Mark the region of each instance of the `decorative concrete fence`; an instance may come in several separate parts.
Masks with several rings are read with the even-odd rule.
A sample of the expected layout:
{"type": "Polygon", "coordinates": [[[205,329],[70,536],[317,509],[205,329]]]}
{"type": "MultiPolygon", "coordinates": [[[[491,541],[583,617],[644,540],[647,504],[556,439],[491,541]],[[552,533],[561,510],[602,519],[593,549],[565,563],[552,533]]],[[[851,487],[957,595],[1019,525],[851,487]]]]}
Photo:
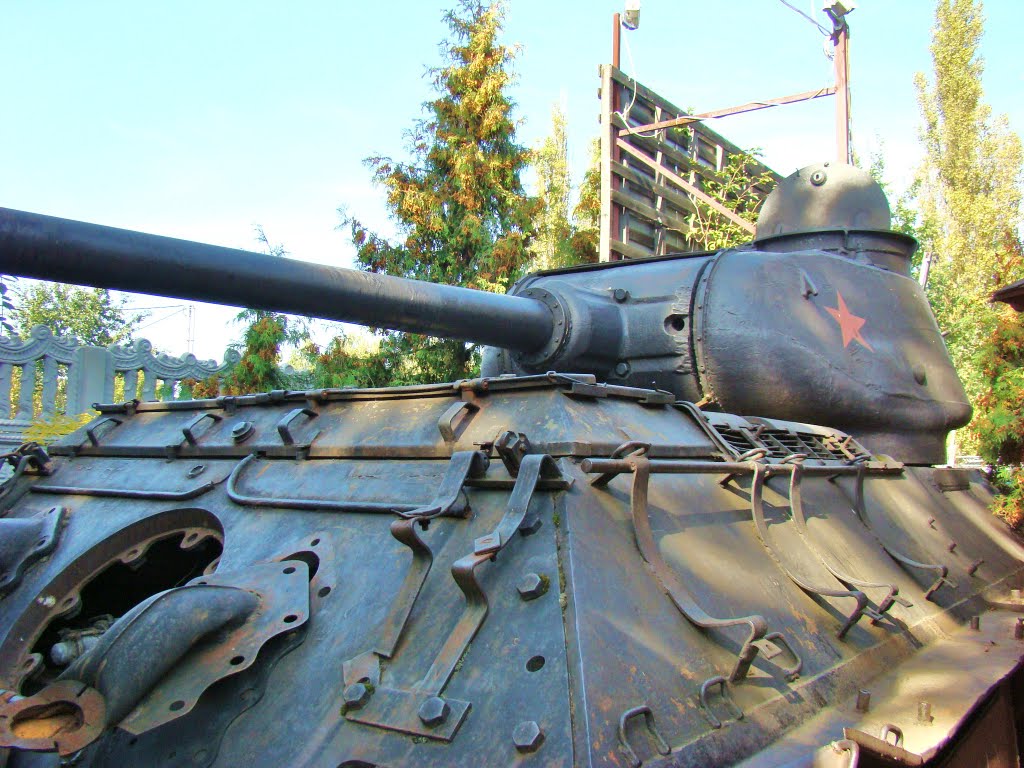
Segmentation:
{"type": "Polygon", "coordinates": [[[50,418],[59,413],[75,415],[88,411],[94,402],[113,402],[115,395],[115,386],[119,377],[123,382],[124,398],[146,400],[173,399],[178,383],[185,379],[203,380],[213,376],[222,377],[240,360],[238,350],[228,349],[221,364],[213,360],[200,361],[190,353],[177,358],[162,353],[154,355],[150,341],[141,338],[130,344],[105,347],[85,345],[70,337],[56,337],[46,326],[36,325],[27,339],[0,336],[0,452],[20,444],[25,430],[36,417],[50,418]],[[37,399],[37,377],[41,377],[41,398],[37,399]],[[16,379],[20,382],[12,399],[12,383],[16,379]]]}

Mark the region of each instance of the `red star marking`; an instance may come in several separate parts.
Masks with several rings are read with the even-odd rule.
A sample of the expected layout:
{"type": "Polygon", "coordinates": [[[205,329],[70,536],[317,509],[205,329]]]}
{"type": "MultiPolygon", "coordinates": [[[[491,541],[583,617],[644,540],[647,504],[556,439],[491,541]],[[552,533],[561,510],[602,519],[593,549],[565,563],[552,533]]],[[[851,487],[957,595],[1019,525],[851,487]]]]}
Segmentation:
{"type": "Polygon", "coordinates": [[[873,352],[873,349],[862,336],[860,332],[866,320],[853,314],[848,308],[840,292],[837,290],[837,308],[825,308],[840,326],[844,348],[848,347],[851,341],[855,340],[868,350],[873,352]]]}

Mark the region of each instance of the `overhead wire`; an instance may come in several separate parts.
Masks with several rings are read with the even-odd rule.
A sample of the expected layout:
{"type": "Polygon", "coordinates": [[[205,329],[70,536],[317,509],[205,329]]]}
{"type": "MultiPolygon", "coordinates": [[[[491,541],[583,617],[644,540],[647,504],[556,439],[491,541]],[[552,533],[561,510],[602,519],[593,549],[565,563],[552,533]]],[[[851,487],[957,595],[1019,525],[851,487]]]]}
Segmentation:
{"type": "MultiPolygon", "coordinates": [[[[638,82],[635,76],[635,64],[632,55],[631,48],[629,44],[628,35],[623,38],[630,69],[630,78],[633,83],[633,90],[632,97],[628,106],[624,110],[619,110],[612,114],[617,114],[629,127],[629,114],[636,102],[638,90],[638,82]]],[[[637,135],[643,137],[655,137],[658,133],[658,128],[650,132],[637,132],[631,135],[637,135]]]]}
{"type": "Polygon", "coordinates": [[[827,37],[831,36],[832,32],[819,23],[816,19],[809,15],[786,0],[778,0],[784,5],[805,19],[817,28],[821,33],[827,37]]]}
{"type": "Polygon", "coordinates": [[[148,328],[154,325],[177,316],[185,311],[186,307],[183,306],[164,316],[144,325],[143,325],[136,329],[138,331],[148,328]]]}

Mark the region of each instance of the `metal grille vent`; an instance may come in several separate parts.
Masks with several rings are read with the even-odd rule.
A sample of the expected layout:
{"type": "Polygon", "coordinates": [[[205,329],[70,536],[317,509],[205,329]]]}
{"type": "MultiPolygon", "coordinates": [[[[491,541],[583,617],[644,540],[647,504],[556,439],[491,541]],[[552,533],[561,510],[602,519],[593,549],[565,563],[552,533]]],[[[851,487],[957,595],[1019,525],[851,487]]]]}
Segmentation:
{"type": "Polygon", "coordinates": [[[723,440],[738,454],[742,454],[752,449],[762,447],[759,443],[748,437],[748,431],[736,429],[718,427],[716,430],[723,440]]]}
{"type": "Polygon", "coordinates": [[[770,426],[766,424],[753,424],[743,421],[739,423],[722,420],[717,424],[712,416],[709,423],[725,444],[739,456],[753,449],[764,448],[769,459],[784,459],[796,454],[803,454],[809,458],[824,461],[848,462],[869,458],[871,454],[850,436],[842,433],[822,433],[799,429],[799,425],[775,422],[770,426]]]}

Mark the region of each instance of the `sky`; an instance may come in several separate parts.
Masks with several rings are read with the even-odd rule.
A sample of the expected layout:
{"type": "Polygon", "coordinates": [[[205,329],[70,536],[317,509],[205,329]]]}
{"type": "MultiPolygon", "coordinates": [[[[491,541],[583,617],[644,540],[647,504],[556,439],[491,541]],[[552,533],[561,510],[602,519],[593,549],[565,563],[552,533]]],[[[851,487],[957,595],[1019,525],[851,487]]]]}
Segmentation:
{"type": "MultiPolygon", "coordinates": [[[[421,104],[433,96],[426,69],[441,63],[438,44],[448,35],[442,16],[449,4],[406,0],[311,0],[289,3],[248,0],[153,2],[3,0],[0,4],[0,69],[4,89],[0,110],[0,206],[240,248],[258,249],[253,229],[258,225],[292,257],[348,268],[355,250],[338,225],[341,206],[378,232],[393,233],[381,191],[373,186],[363,159],[374,154],[406,159],[405,133],[423,114],[421,104]]],[[[623,32],[622,69],[682,108],[701,112],[823,87],[833,83],[833,63],[824,55],[825,39],[815,25],[778,0],[642,0],[639,30],[623,32]]],[[[520,143],[533,147],[549,132],[551,107],[561,105],[568,115],[570,164],[577,184],[586,168],[589,143],[599,130],[598,66],[611,60],[612,14],[622,10],[622,0],[508,0],[503,42],[520,45],[513,88],[520,143]]],[[[852,114],[855,149],[863,156],[882,150],[894,187],[906,185],[919,154],[914,72],[929,72],[933,0],[862,0],[850,15],[852,114]]],[[[824,99],[714,121],[712,128],[741,147],[760,147],[766,163],[782,174],[835,155],[834,100],[824,99]]],[[[227,343],[240,337],[244,326],[231,322],[238,310],[194,304],[195,337],[189,345],[187,302],[133,296],[132,307],[155,307],[139,332],[163,352],[221,359],[227,343]]],[[[1013,130],[1024,131],[1024,59],[1018,56],[1019,2],[987,0],[984,93],[996,114],[1007,113],[1013,130]]],[[[819,2],[790,0],[791,4],[829,27],[819,2]]],[[[328,339],[334,329],[325,324],[314,327],[317,340],[328,339]]]]}

